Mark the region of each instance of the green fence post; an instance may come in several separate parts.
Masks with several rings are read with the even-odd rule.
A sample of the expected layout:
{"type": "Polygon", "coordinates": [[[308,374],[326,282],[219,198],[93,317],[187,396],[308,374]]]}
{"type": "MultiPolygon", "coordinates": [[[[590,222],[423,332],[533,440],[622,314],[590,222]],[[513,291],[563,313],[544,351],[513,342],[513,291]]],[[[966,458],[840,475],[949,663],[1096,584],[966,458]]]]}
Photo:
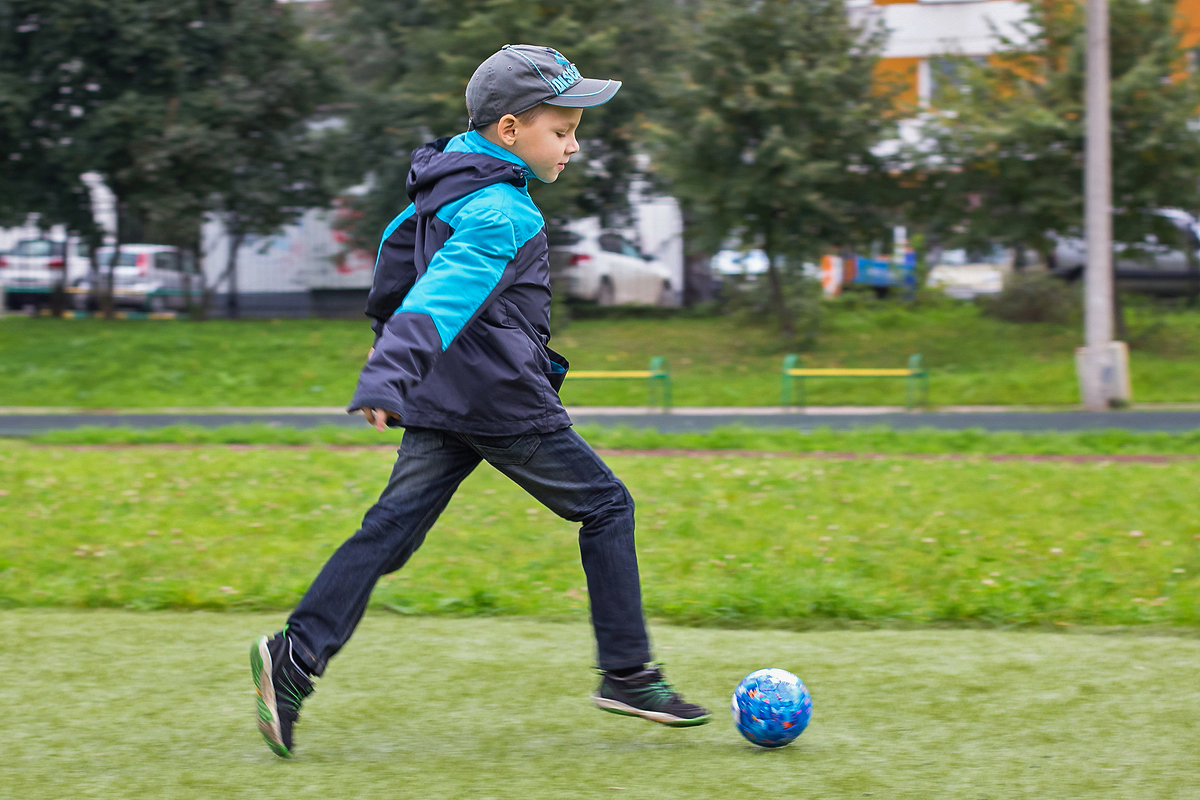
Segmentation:
{"type": "Polygon", "coordinates": [[[792,404],[792,377],[788,374],[790,370],[796,368],[798,357],[796,354],[787,354],[783,362],[782,375],[781,406],[787,406],[792,404]]]}
{"type": "Polygon", "coordinates": [[[906,409],[911,411],[914,406],[914,401],[919,395],[922,407],[928,405],[928,372],[923,368],[921,353],[910,355],[908,366],[909,374],[906,378],[906,409]]]}
{"type": "Polygon", "coordinates": [[[649,369],[651,376],[649,380],[649,397],[650,405],[654,405],[654,392],[656,383],[664,412],[669,411],[672,405],[671,380],[668,366],[664,357],[653,357],[650,362],[649,369]]]}

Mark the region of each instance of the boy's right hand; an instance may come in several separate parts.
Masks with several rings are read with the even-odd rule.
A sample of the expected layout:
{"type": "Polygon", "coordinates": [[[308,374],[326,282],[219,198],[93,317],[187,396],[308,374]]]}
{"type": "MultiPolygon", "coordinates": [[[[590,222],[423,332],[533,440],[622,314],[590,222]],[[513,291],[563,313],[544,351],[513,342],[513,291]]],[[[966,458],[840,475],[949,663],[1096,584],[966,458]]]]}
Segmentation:
{"type": "MultiPolygon", "coordinates": [[[[382,409],[366,408],[361,409],[367,422],[381,432],[386,430],[388,417],[399,419],[399,415],[393,412],[382,409]]],[[[376,350],[373,346],[369,351],[367,359],[370,360],[376,350]]]]}

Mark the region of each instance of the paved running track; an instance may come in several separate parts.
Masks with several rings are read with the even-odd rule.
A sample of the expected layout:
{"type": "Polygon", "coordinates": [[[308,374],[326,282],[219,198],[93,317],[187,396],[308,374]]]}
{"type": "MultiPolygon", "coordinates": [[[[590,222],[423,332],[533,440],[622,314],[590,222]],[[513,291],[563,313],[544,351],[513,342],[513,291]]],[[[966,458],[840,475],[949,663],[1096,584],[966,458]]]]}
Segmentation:
{"type": "MultiPolygon", "coordinates": [[[[807,430],[823,427],[841,430],[882,425],[900,430],[929,427],[946,430],[978,429],[1022,432],[1121,429],[1131,431],[1185,432],[1200,429],[1200,410],[1136,410],[1101,412],[1067,411],[1025,411],[963,410],[908,413],[892,410],[873,411],[865,409],[827,413],[816,410],[805,413],[784,412],[778,409],[681,409],[666,414],[638,409],[578,409],[571,411],[574,423],[655,428],[663,432],[702,432],[717,427],[737,424],[757,428],[783,428],[807,430]]],[[[301,428],[329,425],[365,427],[363,418],[327,409],[308,411],[289,409],[258,412],[201,413],[182,410],[165,413],[32,413],[0,413],[0,436],[24,436],[85,426],[148,428],[176,425],[216,427],[254,423],[301,428]]]]}

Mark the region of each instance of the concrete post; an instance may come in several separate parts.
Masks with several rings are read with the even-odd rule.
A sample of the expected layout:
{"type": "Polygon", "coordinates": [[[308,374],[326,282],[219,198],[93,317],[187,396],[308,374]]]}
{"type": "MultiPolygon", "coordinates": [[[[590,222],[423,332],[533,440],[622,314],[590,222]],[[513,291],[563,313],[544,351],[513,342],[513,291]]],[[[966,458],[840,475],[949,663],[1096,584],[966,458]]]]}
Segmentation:
{"type": "Polygon", "coordinates": [[[1126,404],[1130,400],[1127,349],[1122,345],[1114,349],[1113,330],[1112,196],[1111,171],[1109,34],[1107,0],[1087,0],[1087,38],[1085,146],[1085,224],[1087,260],[1084,276],[1085,346],[1077,351],[1076,360],[1083,405],[1090,410],[1101,410],[1126,404]]]}

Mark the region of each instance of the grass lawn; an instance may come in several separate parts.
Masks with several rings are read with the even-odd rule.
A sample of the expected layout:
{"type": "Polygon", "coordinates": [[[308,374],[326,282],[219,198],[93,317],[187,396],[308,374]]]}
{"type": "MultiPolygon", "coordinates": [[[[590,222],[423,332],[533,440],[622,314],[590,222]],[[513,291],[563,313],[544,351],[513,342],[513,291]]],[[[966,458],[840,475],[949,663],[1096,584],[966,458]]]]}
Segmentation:
{"type": "MultiPolygon", "coordinates": [[[[372,336],[366,322],[331,320],[264,320],[188,322],[26,319],[10,317],[0,321],[0,405],[154,408],[215,405],[336,406],[348,401],[372,336]]],[[[1078,401],[1072,354],[1080,339],[1079,326],[1005,323],[983,316],[969,303],[940,302],[911,308],[895,303],[868,303],[860,307],[836,307],[817,347],[805,360],[812,366],[903,366],[910,352],[922,352],[931,371],[932,404],[1072,404],[1078,401]]],[[[727,318],[678,318],[579,320],[560,330],[553,343],[579,369],[645,369],[651,356],[664,355],[671,365],[677,406],[766,406],[779,404],[782,353],[772,329],[727,318]]],[[[1139,402],[1200,401],[1196,360],[1200,353],[1200,311],[1173,311],[1145,304],[1129,309],[1133,398],[1139,402]]],[[[902,380],[810,381],[810,404],[902,404],[902,380]]],[[[641,381],[568,381],[561,394],[571,405],[641,405],[647,400],[641,381]]]]}
{"type": "MultiPolygon", "coordinates": [[[[610,462],[638,500],[639,542],[648,614],[674,623],[793,628],[854,624],[1173,625],[1200,625],[1200,524],[1194,511],[1200,463],[1080,463],[886,458],[854,460],[713,454],[701,456],[612,456],[610,462]]],[[[287,609],[295,603],[328,555],[354,528],[389,474],[393,455],[387,448],[232,448],[221,446],[78,449],[0,441],[0,605],[197,609],[287,609]]],[[[380,581],[372,603],[405,615],[521,615],[583,620],[587,603],[572,526],[551,514],[489,467],[470,477],[409,567],[380,581]]]]}
{"type": "MultiPolygon", "coordinates": [[[[1200,455],[1200,430],[1178,433],[1113,430],[1029,433],[971,430],[953,431],[933,429],[897,430],[881,426],[843,430],[820,428],[812,430],[762,429],[732,425],[698,433],[661,433],[654,429],[589,424],[576,428],[595,448],[627,450],[745,450],[800,453],[838,453],[962,455],[977,454],[1200,455]]],[[[307,429],[261,424],[208,427],[182,425],[145,428],[85,426],[35,435],[26,440],[40,444],[174,444],[375,445],[396,440],[397,432],[382,434],[364,424],[358,428],[330,425],[307,429]]]]}
{"type": "Polygon", "coordinates": [[[279,627],[282,615],[20,610],[0,612],[5,723],[0,729],[0,796],[32,800],[64,798],[318,800],[330,798],[711,798],[725,800],[770,796],[828,798],[1135,798],[1179,800],[1196,796],[1200,703],[1200,642],[1194,639],[977,631],[791,632],[711,630],[652,626],[656,644],[680,690],[715,711],[713,724],[681,731],[599,712],[589,705],[591,637],[583,619],[567,624],[523,620],[406,618],[371,613],[306,705],[297,733],[297,759],[288,763],[272,757],[256,732],[246,652],[253,637],[279,627]],[[814,695],[813,723],[795,743],[778,751],[758,750],[742,740],[728,719],[727,700],[742,675],[767,665],[791,669],[804,679],[814,695]]]}

